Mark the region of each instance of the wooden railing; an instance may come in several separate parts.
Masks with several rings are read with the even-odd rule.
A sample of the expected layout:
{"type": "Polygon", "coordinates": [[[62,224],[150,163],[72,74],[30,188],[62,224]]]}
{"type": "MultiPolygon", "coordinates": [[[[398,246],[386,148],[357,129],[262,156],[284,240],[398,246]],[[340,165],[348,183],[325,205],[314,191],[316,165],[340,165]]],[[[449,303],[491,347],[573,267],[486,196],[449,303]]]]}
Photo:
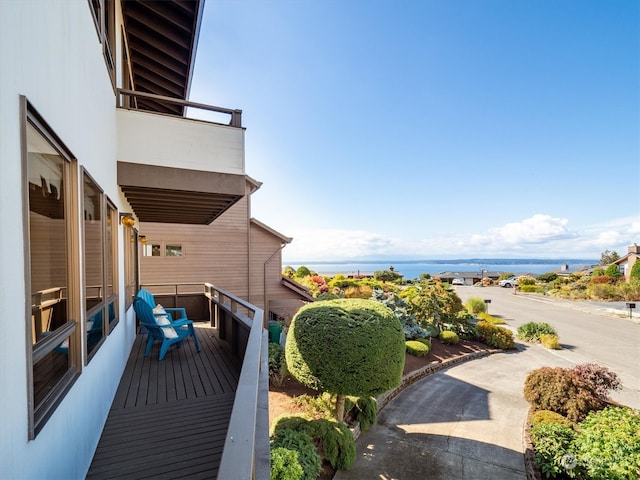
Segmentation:
{"type": "MultiPolygon", "coordinates": [[[[264,327],[264,311],[240,298],[221,289],[210,283],[205,283],[203,293],[208,305],[208,312],[210,325],[218,329],[220,339],[227,341],[232,352],[242,359],[242,366],[218,474],[218,479],[269,479],[268,396],[268,365],[267,332],[264,327]]],[[[167,284],[149,284],[142,286],[151,290],[156,296],[174,297],[177,306],[182,295],[194,295],[194,284],[171,285],[167,284]]]]}
{"type": "Polygon", "coordinates": [[[121,97],[129,97],[134,99],[134,106],[136,98],[153,100],[159,103],[164,103],[214,112],[223,114],[230,115],[230,120],[228,125],[234,127],[242,127],[242,110],[236,109],[231,109],[192,102],[176,98],[154,94],[123,89],[118,89],[118,100],[117,107],[124,107],[121,97]]]}

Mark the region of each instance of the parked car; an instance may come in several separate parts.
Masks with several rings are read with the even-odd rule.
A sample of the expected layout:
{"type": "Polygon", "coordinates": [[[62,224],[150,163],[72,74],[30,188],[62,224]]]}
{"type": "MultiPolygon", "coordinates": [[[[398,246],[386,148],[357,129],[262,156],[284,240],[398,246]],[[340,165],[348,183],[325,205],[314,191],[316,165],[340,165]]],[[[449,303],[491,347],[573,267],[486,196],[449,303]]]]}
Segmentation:
{"type": "Polygon", "coordinates": [[[465,285],[464,279],[462,278],[454,278],[451,284],[454,285],[465,285]]]}
{"type": "Polygon", "coordinates": [[[506,279],[504,279],[498,282],[498,285],[502,287],[509,288],[516,287],[518,283],[518,279],[519,277],[514,276],[506,279]]]}

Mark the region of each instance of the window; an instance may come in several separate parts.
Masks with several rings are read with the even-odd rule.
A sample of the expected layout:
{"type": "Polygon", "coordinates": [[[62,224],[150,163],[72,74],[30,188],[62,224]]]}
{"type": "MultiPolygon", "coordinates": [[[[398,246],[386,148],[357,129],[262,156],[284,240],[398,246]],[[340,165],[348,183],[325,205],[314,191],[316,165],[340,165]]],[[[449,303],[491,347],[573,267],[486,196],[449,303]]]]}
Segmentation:
{"type": "Polygon", "coordinates": [[[142,253],[144,257],[180,257],[184,256],[184,252],[182,244],[173,243],[169,244],[157,243],[153,243],[149,244],[143,243],[142,253]]]}
{"type": "Polygon", "coordinates": [[[125,256],[124,260],[125,264],[125,308],[128,308],[132,305],[134,297],[139,289],[138,276],[138,240],[137,231],[132,227],[124,226],[123,232],[124,236],[124,252],[125,256]]]}
{"type": "Polygon", "coordinates": [[[85,170],[83,173],[83,205],[84,262],[85,282],[86,338],[87,361],[91,359],[94,353],[117,322],[117,248],[114,229],[117,224],[117,210],[104,194],[101,189],[85,170]]]}
{"type": "Polygon", "coordinates": [[[24,191],[23,197],[25,224],[25,264],[29,302],[26,317],[27,336],[30,340],[32,354],[27,357],[29,381],[29,439],[35,438],[80,373],[80,351],[77,337],[79,310],[77,219],[74,213],[77,202],[74,189],[77,167],[72,155],[25,98],[21,97],[23,121],[22,139],[24,191]]]}
{"type": "Polygon", "coordinates": [[[115,39],[116,35],[115,14],[115,0],[88,0],[98,35],[99,40],[102,45],[104,57],[112,84],[115,86],[115,39]]]}
{"type": "Polygon", "coordinates": [[[181,257],[183,254],[182,245],[177,244],[173,244],[171,245],[167,244],[165,247],[165,256],[168,257],[181,257]]]}
{"type": "Polygon", "coordinates": [[[143,256],[147,257],[149,256],[156,257],[160,257],[162,252],[160,244],[143,244],[143,256]]]}

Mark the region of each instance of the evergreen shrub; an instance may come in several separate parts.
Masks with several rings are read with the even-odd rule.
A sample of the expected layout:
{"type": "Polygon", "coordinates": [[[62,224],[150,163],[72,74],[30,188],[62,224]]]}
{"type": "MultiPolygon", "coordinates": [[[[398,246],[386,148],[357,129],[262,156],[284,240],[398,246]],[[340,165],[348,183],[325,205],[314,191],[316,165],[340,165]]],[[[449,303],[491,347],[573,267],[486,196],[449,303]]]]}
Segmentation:
{"type": "Polygon", "coordinates": [[[492,324],[484,320],[477,322],[476,327],[478,331],[480,341],[491,347],[505,350],[515,348],[513,333],[509,329],[492,324]]]}
{"type": "Polygon", "coordinates": [[[567,426],[568,427],[573,427],[574,423],[569,420],[565,417],[555,412],[548,410],[538,410],[533,414],[531,422],[532,426],[534,426],[545,423],[555,423],[567,426]]]}
{"type": "Polygon", "coordinates": [[[304,474],[304,471],[298,460],[298,451],[282,447],[276,447],[271,449],[270,454],[270,480],[298,480],[302,478],[304,474]]]}
{"type": "Polygon", "coordinates": [[[549,349],[558,350],[563,349],[560,345],[558,336],[551,334],[540,334],[539,338],[540,344],[549,349]]]}
{"type": "Polygon", "coordinates": [[[440,333],[439,338],[443,343],[455,345],[455,344],[459,343],[459,336],[454,332],[449,330],[445,330],[441,332],[440,333]]]}
{"type": "Polygon", "coordinates": [[[347,397],[345,404],[345,410],[348,411],[355,409],[355,421],[360,424],[361,431],[365,431],[376,422],[378,410],[377,400],[373,397],[347,397]]]}
{"type": "Polygon", "coordinates": [[[466,301],[465,307],[469,312],[473,314],[477,314],[482,312],[486,312],[486,305],[483,298],[479,297],[471,297],[466,301]]]}
{"type": "Polygon", "coordinates": [[[604,404],[598,397],[593,388],[576,373],[568,369],[557,367],[543,367],[530,372],[526,378],[524,388],[524,398],[537,410],[550,410],[560,414],[575,422],[583,419],[590,411],[603,409],[604,404]]]}
{"type": "Polygon", "coordinates": [[[517,336],[521,339],[530,342],[540,342],[540,335],[543,334],[557,335],[557,331],[553,327],[547,323],[541,322],[530,322],[520,325],[517,329],[517,336]]]}
{"type": "Polygon", "coordinates": [[[418,357],[425,356],[430,352],[430,346],[422,342],[420,342],[415,340],[405,341],[406,349],[407,353],[418,357]]]}
{"type": "Polygon", "coordinates": [[[308,433],[299,430],[283,429],[274,436],[271,441],[271,448],[283,447],[289,450],[295,450],[298,454],[298,461],[303,470],[303,474],[300,478],[304,480],[316,480],[322,470],[322,463],[316,447],[313,442],[312,438],[308,433]]]}
{"type": "Polygon", "coordinates": [[[302,383],[313,389],[340,395],[375,396],[399,385],[402,377],[405,357],[404,336],[400,322],[390,309],[376,301],[360,299],[338,299],[310,303],[300,308],[292,320],[285,347],[287,365],[291,374],[302,383]]]}

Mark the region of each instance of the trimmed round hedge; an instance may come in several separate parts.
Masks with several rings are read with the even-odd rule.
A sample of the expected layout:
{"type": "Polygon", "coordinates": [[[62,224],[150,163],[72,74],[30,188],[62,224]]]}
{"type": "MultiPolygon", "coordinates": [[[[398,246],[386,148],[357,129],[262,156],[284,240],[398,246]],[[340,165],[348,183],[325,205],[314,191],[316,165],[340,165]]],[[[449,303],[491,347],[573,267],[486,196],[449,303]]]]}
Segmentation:
{"type": "Polygon", "coordinates": [[[285,351],[287,366],[291,374],[300,382],[314,389],[340,395],[375,396],[397,386],[401,381],[405,358],[405,339],[401,323],[389,308],[376,301],[361,299],[336,299],[310,303],[300,308],[292,320],[287,337],[285,351]]]}

